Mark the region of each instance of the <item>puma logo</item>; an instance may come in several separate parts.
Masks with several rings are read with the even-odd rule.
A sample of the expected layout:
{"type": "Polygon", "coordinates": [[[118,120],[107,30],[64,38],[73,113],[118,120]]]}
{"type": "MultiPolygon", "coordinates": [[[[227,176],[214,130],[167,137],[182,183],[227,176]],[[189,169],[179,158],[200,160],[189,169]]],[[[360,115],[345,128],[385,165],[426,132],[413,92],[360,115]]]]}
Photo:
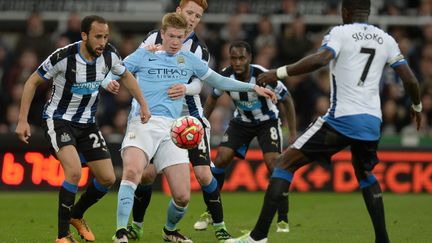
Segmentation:
{"type": "Polygon", "coordinates": [[[284,197],[288,197],[288,192],[283,192],[282,195],[284,197]]]}
{"type": "Polygon", "coordinates": [[[377,193],[379,194],[373,194],[373,197],[376,198],[381,198],[382,197],[382,193],[377,193]]]}
{"type": "Polygon", "coordinates": [[[220,197],[219,197],[215,200],[209,199],[209,202],[216,203],[220,203],[220,197]]]}
{"type": "Polygon", "coordinates": [[[70,212],[72,210],[73,204],[69,206],[64,204],[63,202],[61,205],[61,206],[68,209],[70,212]]]}

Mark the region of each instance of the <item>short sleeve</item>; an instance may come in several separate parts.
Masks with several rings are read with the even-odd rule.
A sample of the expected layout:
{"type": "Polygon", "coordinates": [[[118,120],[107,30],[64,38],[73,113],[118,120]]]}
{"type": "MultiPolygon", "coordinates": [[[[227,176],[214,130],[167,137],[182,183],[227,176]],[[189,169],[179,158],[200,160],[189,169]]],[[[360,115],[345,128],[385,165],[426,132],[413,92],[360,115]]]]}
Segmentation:
{"type": "Polygon", "coordinates": [[[277,97],[278,101],[280,101],[284,99],[285,97],[290,95],[287,88],[286,87],[281,81],[277,81],[277,84],[274,90],[275,93],[277,97]]]}
{"type": "Polygon", "coordinates": [[[388,57],[386,61],[390,66],[394,68],[402,64],[406,64],[407,62],[401,52],[397,43],[394,39],[394,38],[389,35],[387,35],[388,41],[386,42],[387,44],[386,48],[387,46],[388,57]]]}
{"type": "Polygon", "coordinates": [[[191,63],[193,68],[193,72],[195,76],[199,78],[200,80],[204,80],[206,78],[210,75],[212,71],[207,65],[207,64],[202,61],[197,57],[192,54],[189,53],[188,55],[190,58],[191,63]]]}
{"type": "Polygon", "coordinates": [[[125,58],[124,63],[126,67],[130,72],[134,74],[138,72],[140,64],[141,61],[142,63],[142,58],[145,54],[146,50],[147,49],[139,48],[136,50],[131,54],[125,58]]]}
{"type": "Polygon", "coordinates": [[[336,57],[338,54],[341,48],[343,40],[342,41],[341,28],[339,27],[335,27],[326,35],[324,37],[322,41],[321,48],[319,49],[324,49],[322,48],[328,49],[333,52],[334,57],[336,57]]]}
{"type": "Polygon", "coordinates": [[[126,69],[126,68],[123,64],[123,62],[120,56],[113,52],[111,52],[112,58],[112,66],[111,70],[113,74],[120,76],[122,76],[124,73],[126,69]]]}
{"type": "Polygon", "coordinates": [[[55,66],[52,64],[52,60],[51,56],[53,55],[51,55],[38,67],[37,72],[44,80],[49,80],[55,76],[57,76],[56,75],[58,71],[58,67],[60,64],[58,61],[55,66]]]}

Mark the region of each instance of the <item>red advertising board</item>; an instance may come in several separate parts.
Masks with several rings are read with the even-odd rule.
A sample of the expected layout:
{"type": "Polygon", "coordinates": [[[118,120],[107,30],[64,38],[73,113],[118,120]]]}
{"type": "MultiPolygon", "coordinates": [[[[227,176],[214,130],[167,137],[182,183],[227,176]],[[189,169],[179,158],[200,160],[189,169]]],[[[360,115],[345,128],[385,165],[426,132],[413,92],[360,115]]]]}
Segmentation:
{"type": "MultiPolygon", "coordinates": [[[[58,161],[47,151],[33,151],[12,150],[0,152],[0,190],[50,190],[60,186],[64,178],[64,174],[58,161]]],[[[411,193],[432,192],[432,152],[420,151],[386,151],[377,153],[381,162],[375,167],[374,172],[384,191],[399,193],[411,193]]],[[[291,190],[303,192],[314,191],[321,191],[350,192],[358,190],[358,183],[355,178],[351,163],[351,155],[349,151],[342,151],[334,156],[332,165],[322,165],[314,163],[302,168],[295,174],[291,190]]],[[[262,160],[262,153],[258,150],[250,150],[245,160],[234,160],[228,169],[223,191],[236,191],[240,190],[253,191],[266,190],[269,174],[262,160]]],[[[81,181],[78,186],[85,186],[90,178],[88,168],[83,168],[81,181]]],[[[163,178],[156,183],[155,188],[168,192],[167,181],[163,178]]],[[[200,187],[191,170],[192,190],[199,191],[200,187]]],[[[117,170],[121,170],[119,156],[113,156],[114,164],[117,170]]],[[[213,158],[215,154],[213,150],[213,158]]]]}

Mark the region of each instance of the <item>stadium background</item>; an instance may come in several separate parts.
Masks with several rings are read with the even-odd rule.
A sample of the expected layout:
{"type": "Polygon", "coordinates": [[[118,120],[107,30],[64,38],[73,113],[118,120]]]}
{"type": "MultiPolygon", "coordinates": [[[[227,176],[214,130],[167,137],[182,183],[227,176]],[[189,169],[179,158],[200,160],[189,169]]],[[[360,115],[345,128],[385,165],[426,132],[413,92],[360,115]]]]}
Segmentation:
{"type": "MultiPolygon", "coordinates": [[[[17,120],[23,84],[27,78],[46,57],[55,49],[80,39],[80,19],[87,14],[99,14],[110,22],[111,33],[110,40],[124,57],[134,51],[148,31],[155,29],[164,13],[175,9],[177,1],[121,0],[71,0],[0,0],[0,191],[25,190],[51,190],[60,185],[62,178],[62,172],[57,161],[49,153],[49,149],[41,134],[41,111],[50,89],[48,84],[38,90],[31,108],[29,120],[33,126],[33,135],[29,145],[20,144],[13,134],[17,120]]],[[[400,44],[401,50],[408,60],[421,84],[423,110],[423,124],[420,132],[416,132],[407,112],[410,104],[403,90],[402,83],[390,68],[385,70],[381,85],[383,117],[383,135],[379,155],[382,163],[374,170],[385,190],[398,193],[415,192],[432,192],[432,44],[432,0],[378,0],[373,2],[370,22],[389,32],[400,44]]],[[[254,62],[270,69],[293,62],[318,48],[322,38],[331,26],[341,23],[339,1],[295,0],[268,1],[264,0],[221,0],[215,1],[209,0],[209,7],[196,31],[208,46],[211,54],[210,66],[215,70],[220,70],[229,64],[227,49],[230,41],[241,39],[249,42],[254,48],[254,62]]],[[[298,119],[297,127],[300,132],[316,117],[324,113],[328,106],[328,70],[323,69],[310,75],[291,78],[288,87],[294,98],[298,119]]],[[[298,174],[293,190],[308,191],[333,190],[339,192],[352,192],[357,188],[350,166],[350,155],[343,151],[334,157],[334,166],[316,165],[306,168],[298,174]]],[[[110,147],[117,173],[121,173],[121,161],[117,150],[125,129],[130,100],[130,96],[123,89],[117,97],[102,91],[98,117],[99,124],[110,147]]],[[[247,160],[237,160],[232,164],[224,190],[230,191],[245,190],[250,191],[264,190],[268,176],[261,161],[262,157],[254,142],[247,160]]],[[[213,149],[217,146],[232,114],[233,106],[228,97],[223,97],[211,117],[213,149]]],[[[165,182],[162,178],[157,184],[159,188],[165,190],[165,182]]],[[[206,97],[211,89],[205,86],[201,99],[206,97]]],[[[200,190],[193,177],[193,190],[200,190]]],[[[84,176],[81,186],[89,179],[84,176]]]]}

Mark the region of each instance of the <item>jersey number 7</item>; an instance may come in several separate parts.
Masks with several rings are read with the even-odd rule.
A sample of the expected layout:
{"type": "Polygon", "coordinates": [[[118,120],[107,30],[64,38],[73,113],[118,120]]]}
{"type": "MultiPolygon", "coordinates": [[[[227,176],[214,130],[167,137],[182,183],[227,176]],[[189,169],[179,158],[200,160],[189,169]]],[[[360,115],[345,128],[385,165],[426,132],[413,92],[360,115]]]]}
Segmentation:
{"type": "Polygon", "coordinates": [[[375,55],[375,49],[371,48],[361,48],[360,53],[368,54],[369,56],[368,60],[367,61],[363,71],[360,79],[357,85],[359,86],[363,86],[368,73],[372,62],[375,55]]]}

